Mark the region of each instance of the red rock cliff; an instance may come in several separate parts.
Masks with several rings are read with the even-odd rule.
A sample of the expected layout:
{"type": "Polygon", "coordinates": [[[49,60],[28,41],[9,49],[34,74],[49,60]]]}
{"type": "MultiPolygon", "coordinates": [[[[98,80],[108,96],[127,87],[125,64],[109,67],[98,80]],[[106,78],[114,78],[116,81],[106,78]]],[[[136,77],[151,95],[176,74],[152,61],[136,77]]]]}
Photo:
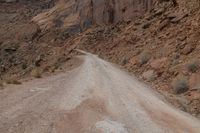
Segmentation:
{"type": "Polygon", "coordinates": [[[55,6],[46,12],[40,14],[33,18],[33,21],[37,22],[40,26],[41,28],[46,29],[47,29],[54,26],[57,27],[62,27],[67,28],[72,32],[77,32],[88,27],[92,24],[98,24],[98,25],[115,23],[123,21],[127,21],[132,20],[136,17],[142,15],[151,9],[153,3],[152,1],[154,0],[59,0],[55,6]]]}

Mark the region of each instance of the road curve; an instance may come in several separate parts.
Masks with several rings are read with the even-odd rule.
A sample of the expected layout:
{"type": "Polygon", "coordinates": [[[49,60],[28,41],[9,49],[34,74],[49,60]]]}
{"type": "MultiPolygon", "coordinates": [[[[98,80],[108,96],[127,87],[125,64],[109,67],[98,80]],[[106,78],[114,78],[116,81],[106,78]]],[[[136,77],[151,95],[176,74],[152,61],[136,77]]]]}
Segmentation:
{"type": "Polygon", "coordinates": [[[18,86],[10,86],[3,90],[0,90],[0,132],[3,133],[200,133],[200,122],[190,115],[175,108],[166,102],[150,88],[140,82],[134,77],[122,71],[114,65],[103,60],[94,55],[89,54],[80,57],[84,62],[78,67],[65,73],[54,76],[44,78],[31,81],[18,86]]]}

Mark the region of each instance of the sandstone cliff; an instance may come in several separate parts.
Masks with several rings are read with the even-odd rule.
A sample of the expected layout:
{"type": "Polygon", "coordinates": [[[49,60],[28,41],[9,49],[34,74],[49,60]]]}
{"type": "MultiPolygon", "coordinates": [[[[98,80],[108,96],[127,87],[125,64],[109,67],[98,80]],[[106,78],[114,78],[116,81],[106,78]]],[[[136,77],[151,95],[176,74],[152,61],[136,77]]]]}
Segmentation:
{"type": "Polygon", "coordinates": [[[49,10],[34,17],[33,20],[34,21],[38,23],[42,29],[48,29],[51,27],[62,27],[66,28],[71,32],[79,32],[93,24],[98,24],[98,25],[115,23],[132,20],[137,17],[143,15],[143,14],[151,9],[153,2],[153,0],[103,0],[61,0],[57,2],[57,3],[54,7],[49,10]]]}

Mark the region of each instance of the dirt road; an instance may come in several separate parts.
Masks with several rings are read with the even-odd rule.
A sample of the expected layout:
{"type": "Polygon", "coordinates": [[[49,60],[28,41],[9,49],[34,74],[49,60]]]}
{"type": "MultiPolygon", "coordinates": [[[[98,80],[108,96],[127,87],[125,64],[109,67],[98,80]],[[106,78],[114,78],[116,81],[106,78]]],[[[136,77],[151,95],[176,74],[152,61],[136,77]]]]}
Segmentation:
{"type": "Polygon", "coordinates": [[[19,86],[9,86],[3,90],[0,91],[0,132],[3,133],[200,133],[200,122],[188,114],[185,113],[176,109],[167,103],[156,93],[133,77],[122,71],[112,64],[102,60],[95,56],[89,54],[81,57],[84,62],[78,67],[65,73],[41,79],[31,81],[19,86]]]}

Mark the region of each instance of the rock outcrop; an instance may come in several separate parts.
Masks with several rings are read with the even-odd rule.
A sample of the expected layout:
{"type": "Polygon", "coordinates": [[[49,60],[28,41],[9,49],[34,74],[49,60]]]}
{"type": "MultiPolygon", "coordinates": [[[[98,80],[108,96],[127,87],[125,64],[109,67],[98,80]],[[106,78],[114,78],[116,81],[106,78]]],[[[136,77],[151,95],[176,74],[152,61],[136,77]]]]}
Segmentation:
{"type": "Polygon", "coordinates": [[[153,4],[153,0],[99,0],[59,0],[55,6],[46,12],[40,14],[33,18],[33,21],[37,22],[39,24],[42,29],[48,29],[52,27],[62,27],[66,28],[69,32],[79,32],[83,30],[88,28],[90,25],[95,24],[99,25],[110,24],[116,23],[124,21],[128,21],[132,20],[137,17],[142,15],[146,12],[150,10],[153,4]]]}

